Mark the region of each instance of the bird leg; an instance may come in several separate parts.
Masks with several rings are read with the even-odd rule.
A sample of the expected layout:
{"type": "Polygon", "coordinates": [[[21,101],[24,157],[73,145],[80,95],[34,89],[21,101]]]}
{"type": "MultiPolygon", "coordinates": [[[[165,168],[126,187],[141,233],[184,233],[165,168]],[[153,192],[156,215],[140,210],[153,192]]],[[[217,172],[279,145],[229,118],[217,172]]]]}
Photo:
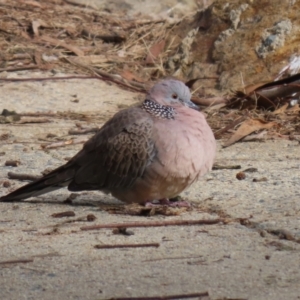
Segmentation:
{"type": "Polygon", "coordinates": [[[191,205],[189,202],[181,200],[178,200],[177,196],[176,198],[169,199],[167,198],[163,198],[158,200],[148,201],[145,203],[145,207],[157,207],[162,205],[172,207],[191,207],[191,205]]]}

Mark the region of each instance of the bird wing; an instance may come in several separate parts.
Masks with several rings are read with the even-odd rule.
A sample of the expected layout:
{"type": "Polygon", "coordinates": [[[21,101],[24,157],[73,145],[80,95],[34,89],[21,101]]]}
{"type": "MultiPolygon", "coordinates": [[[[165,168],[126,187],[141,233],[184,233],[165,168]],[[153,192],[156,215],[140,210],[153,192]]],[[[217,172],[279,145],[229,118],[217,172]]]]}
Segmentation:
{"type": "Polygon", "coordinates": [[[129,188],[137,178],[142,176],[146,168],[153,160],[156,153],[154,143],[152,139],[153,121],[151,117],[144,111],[139,108],[131,108],[131,109],[119,112],[101,128],[99,132],[86,143],[84,147],[69,163],[76,166],[76,172],[72,182],[69,185],[69,190],[73,191],[86,190],[93,190],[117,188],[129,188]]]}
{"type": "Polygon", "coordinates": [[[153,121],[146,112],[138,108],[132,108],[118,113],[111,119],[84,145],[83,149],[68,162],[41,178],[22,187],[7,195],[0,198],[0,201],[19,201],[27,198],[44,194],[66,186],[72,191],[89,190],[105,190],[109,191],[112,188],[129,188],[139,176],[143,176],[145,169],[155,157],[155,146],[152,137],[153,121]]]}

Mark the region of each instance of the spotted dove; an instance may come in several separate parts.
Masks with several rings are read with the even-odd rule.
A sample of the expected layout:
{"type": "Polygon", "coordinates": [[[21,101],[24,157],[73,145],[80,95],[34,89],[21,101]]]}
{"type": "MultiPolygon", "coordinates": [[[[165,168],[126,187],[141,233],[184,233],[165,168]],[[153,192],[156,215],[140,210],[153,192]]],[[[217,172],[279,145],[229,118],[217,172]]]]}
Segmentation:
{"type": "Polygon", "coordinates": [[[190,100],[191,96],[189,89],[180,81],[168,78],[154,85],[141,105],[123,110],[117,113],[84,145],[83,149],[64,165],[54,170],[40,179],[28,184],[1,198],[0,201],[18,201],[46,193],[67,186],[70,191],[99,190],[111,194],[119,200],[129,203],[144,203],[162,199],[169,199],[179,194],[201,176],[211,170],[216,152],[216,142],[211,129],[207,123],[204,116],[190,100]]]}

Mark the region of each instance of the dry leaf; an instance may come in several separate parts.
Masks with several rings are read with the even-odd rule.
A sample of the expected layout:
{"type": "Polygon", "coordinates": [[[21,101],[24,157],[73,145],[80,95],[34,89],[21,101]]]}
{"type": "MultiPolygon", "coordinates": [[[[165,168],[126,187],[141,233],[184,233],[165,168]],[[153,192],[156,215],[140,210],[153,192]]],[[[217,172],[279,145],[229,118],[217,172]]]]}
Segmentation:
{"type": "Polygon", "coordinates": [[[88,65],[93,66],[100,66],[103,64],[116,63],[114,62],[122,63],[124,60],[121,58],[116,56],[102,55],[86,55],[88,56],[80,57],[73,57],[72,59],[75,63],[79,63],[88,65]]]}
{"type": "Polygon", "coordinates": [[[273,114],[276,114],[274,115],[279,114],[280,114],[285,112],[289,105],[287,102],[286,104],[285,104],[273,112],[273,114]]]}
{"type": "Polygon", "coordinates": [[[77,47],[72,45],[68,44],[61,40],[49,37],[49,36],[44,35],[39,38],[43,41],[46,42],[47,42],[56,47],[62,47],[72,52],[78,56],[84,56],[84,52],[77,47]]]}
{"type": "Polygon", "coordinates": [[[39,36],[39,30],[38,32],[39,27],[46,27],[48,26],[47,23],[42,20],[38,19],[39,20],[33,20],[32,23],[32,29],[35,36],[39,36]]]}
{"type": "Polygon", "coordinates": [[[125,70],[122,71],[120,75],[121,76],[125,79],[129,81],[133,81],[133,80],[138,82],[142,82],[140,83],[144,82],[141,78],[134,74],[130,71],[125,69],[125,70]]]}
{"type": "Polygon", "coordinates": [[[233,144],[248,135],[255,131],[263,129],[269,129],[274,126],[279,124],[275,122],[266,122],[262,120],[258,119],[248,119],[244,122],[243,122],[236,132],[232,135],[228,141],[227,140],[223,146],[223,147],[227,147],[233,144]]]}
{"type": "Polygon", "coordinates": [[[28,1],[22,1],[23,4],[28,5],[39,8],[42,8],[42,6],[39,2],[31,0],[26,0],[28,1]]]}
{"type": "Polygon", "coordinates": [[[41,67],[42,63],[42,56],[41,51],[40,53],[37,49],[34,54],[34,60],[36,64],[40,67],[41,67]]]}
{"type": "Polygon", "coordinates": [[[155,44],[150,47],[149,52],[145,60],[147,64],[154,64],[155,60],[164,49],[165,45],[165,40],[161,40],[161,41],[155,44]]]}
{"type": "Polygon", "coordinates": [[[272,81],[262,85],[258,84],[246,87],[243,92],[237,91],[233,97],[228,101],[228,107],[234,108],[238,107],[240,109],[250,109],[257,108],[276,109],[280,105],[284,104],[289,101],[289,97],[294,96],[296,94],[300,94],[300,74],[296,74],[296,75],[276,81],[272,81]]]}

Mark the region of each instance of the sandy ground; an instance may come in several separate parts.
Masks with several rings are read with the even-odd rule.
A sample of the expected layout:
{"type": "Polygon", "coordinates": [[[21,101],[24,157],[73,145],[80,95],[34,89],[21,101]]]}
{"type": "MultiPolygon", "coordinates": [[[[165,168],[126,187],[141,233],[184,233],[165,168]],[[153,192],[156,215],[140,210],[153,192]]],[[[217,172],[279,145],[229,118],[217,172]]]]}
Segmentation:
{"type": "MultiPolygon", "coordinates": [[[[70,204],[63,204],[70,194],[67,190],[61,190],[21,203],[0,203],[0,299],[103,299],[118,297],[162,296],[208,292],[211,299],[300,299],[300,276],[299,272],[300,254],[300,213],[299,190],[300,164],[299,143],[292,141],[269,141],[261,142],[239,143],[223,150],[219,144],[217,162],[221,165],[240,165],[242,170],[249,168],[258,168],[255,173],[246,173],[246,180],[236,180],[237,170],[214,170],[182,195],[195,204],[194,210],[184,212],[177,216],[154,215],[150,217],[111,214],[103,208],[106,202],[122,208],[123,204],[99,192],[83,192],[70,204]],[[223,217],[233,221],[214,225],[166,227],[133,228],[134,236],[114,235],[111,229],[81,231],[82,226],[138,221],[188,220],[213,219],[223,217]],[[115,249],[94,249],[96,244],[159,243],[159,248],[115,249]],[[76,216],[60,219],[53,218],[51,214],[71,210],[76,216]],[[97,219],[93,222],[85,221],[87,214],[93,214],[97,219]],[[234,218],[250,218],[242,224],[234,218]],[[259,179],[266,177],[267,181],[253,182],[254,178],[259,179]]],[[[54,168],[64,163],[81,148],[82,144],[44,150],[40,146],[61,139],[85,139],[92,135],[70,136],[67,131],[76,128],[75,123],[90,127],[99,126],[115,112],[139,101],[142,95],[122,90],[116,86],[97,80],[77,80],[0,83],[1,94],[0,107],[20,113],[42,111],[69,112],[60,117],[47,117],[50,122],[41,124],[0,124],[1,147],[0,166],[0,196],[20,186],[25,182],[7,179],[8,171],[21,173],[38,174],[47,168],[54,168]],[[4,167],[5,161],[19,159],[21,163],[18,167],[4,167]],[[11,185],[6,188],[7,181],[11,185]]],[[[48,73],[28,73],[20,72],[17,77],[52,76],[48,73]]]]}

